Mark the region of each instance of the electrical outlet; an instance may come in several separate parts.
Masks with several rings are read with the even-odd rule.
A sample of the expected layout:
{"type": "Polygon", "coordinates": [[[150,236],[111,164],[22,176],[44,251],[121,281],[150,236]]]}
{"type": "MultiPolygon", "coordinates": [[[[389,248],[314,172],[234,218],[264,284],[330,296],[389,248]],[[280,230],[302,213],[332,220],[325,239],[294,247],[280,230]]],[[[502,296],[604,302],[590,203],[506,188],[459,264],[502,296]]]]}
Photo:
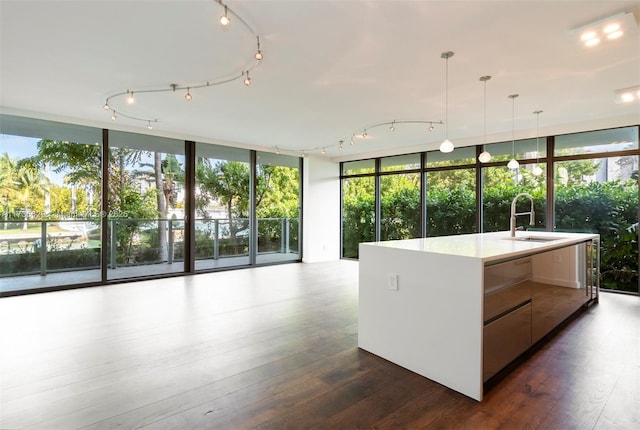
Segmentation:
{"type": "Polygon", "coordinates": [[[398,277],[397,273],[388,273],[387,275],[388,285],[388,289],[391,290],[397,291],[398,289],[398,277]]]}

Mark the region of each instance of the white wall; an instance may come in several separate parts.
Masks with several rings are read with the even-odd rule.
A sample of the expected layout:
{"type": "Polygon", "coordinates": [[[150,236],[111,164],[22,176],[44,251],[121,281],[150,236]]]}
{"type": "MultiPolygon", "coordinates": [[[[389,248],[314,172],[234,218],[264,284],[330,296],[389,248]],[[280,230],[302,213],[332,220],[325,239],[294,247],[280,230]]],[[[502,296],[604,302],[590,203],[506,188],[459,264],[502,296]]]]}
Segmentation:
{"type": "Polygon", "coordinates": [[[304,159],[303,190],[304,194],[303,211],[303,262],[311,262],[337,260],[340,256],[340,197],[339,164],[319,157],[310,156],[304,159]]]}

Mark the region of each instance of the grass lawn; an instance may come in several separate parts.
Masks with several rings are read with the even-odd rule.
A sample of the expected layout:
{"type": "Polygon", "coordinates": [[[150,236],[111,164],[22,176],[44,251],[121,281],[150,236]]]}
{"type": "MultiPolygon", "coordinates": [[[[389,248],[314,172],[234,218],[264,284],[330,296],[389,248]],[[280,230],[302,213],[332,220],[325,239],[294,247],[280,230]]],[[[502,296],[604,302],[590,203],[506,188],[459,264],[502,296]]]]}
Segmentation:
{"type": "MultiPolygon", "coordinates": [[[[0,236],[11,236],[27,234],[40,233],[41,231],[41,223],[28,223],[27,230],[23,230],[22,228],[0,229],[0,236]]],[[[60,229],[57,225],[53,225],[49,224],[47,227],[47,233],[54,233],[63,232],[66,230],[60,229]]]]}

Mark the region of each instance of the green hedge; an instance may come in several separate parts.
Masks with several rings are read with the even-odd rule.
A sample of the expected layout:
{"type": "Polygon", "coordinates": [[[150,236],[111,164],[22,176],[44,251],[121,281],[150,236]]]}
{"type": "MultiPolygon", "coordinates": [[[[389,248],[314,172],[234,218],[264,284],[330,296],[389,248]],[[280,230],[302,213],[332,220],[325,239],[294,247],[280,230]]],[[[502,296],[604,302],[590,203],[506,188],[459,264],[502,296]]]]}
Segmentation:
{"type": "MultiPolygon", "coordinates": [[[[592,183],[584,185],[558,186],[555,190],[555,231],[588,232],[600,233],[601,238],[601,285],[605,288],[638,292],[638,189],[636,180],[623,182],[592,183]]],[[[430,189],[427,198],[427,209],[428,237],[476,232],[475,192],[470,188],[460,187],[453,190],[436,188],[430,189]]],[[[509,218],[511,202],[516,194],[526,191],[534,197],[536,213],[536,227],[529,227],[527,217],[519,217],[517,224],[530,229],[547,229],[545,190],[519,187],[512,184],[485,189],[483,196],[484,231],[503,231],[509,229],[509,218]]],[[[383,212],[389,219],[381,220],[381,237],[397,239],[419,237],[419,192],[416,188],[386,193],[381,203],[383,212]]],[[[348,258],[358,258],[358,243],[375,240],[374,235],[375,228],[374,195],[368,194],[345,197],[343,204],[343,257],[348,258]]],[[[524,198],[517,208],[524,209],[527,204],[524,198]]]]}
{"type": "MultiPolygon", "coordinates": [[[[100,248],[86,248],[84,249],[79,249],[56,251],[49,251],[47,254],[47,271],[65,271],[100,268],[100,248]]],[[[28,274],[39,273],[41,268],[40,265],[41,256],[39,251],[34,252],[0,255],[0,276],[16,274],[28,274]]]]}

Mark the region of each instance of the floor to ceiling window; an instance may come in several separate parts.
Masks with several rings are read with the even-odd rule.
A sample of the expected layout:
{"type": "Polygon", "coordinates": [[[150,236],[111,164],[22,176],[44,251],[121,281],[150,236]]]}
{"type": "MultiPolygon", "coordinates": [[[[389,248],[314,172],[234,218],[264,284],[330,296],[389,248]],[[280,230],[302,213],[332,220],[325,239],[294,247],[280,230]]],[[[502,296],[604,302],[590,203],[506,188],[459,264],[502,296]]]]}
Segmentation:
{"type": "Polygon", "coordinates": [[[301,173],[300,158],[291,156],[257,151],[256,158],[256,174],[255,189],[257,232],[257,248],[256,263],[269,263],[283,261],[295,261],[301,258],[300,246],[301,222],[300,187],[301,173]]]}
{"type": "Polygon", "coordinates": [[[184,227],[184,141],[125,132],[111,131],[109,135],[109,147],[108,238],[108,280],[184,271],[183,249],[184,227]]]}
{"type": "Polygon", "coordinates": [[[195,268],[198,270],[245,265],[250,264],[249,244],[250,222],[250,151],[241,149],[201,143],[196,143],[195,201],[195,268]]]}
{"type": "Polygon", "coordinates": [[[101,130],[40,120],[27,120],[23,118],[6,115],[2,117],[0,140],[0,170],[2,217],[0,225],[0,292],[38,289],[47,286],[41,281],[45,275],[57,274],[57,282],[91,283],[100,280],[101,236],[101,130]]]}
{"type": "Polygon", "coordinates": [[[475,147],[466,147],[446,154],[438,151],[427,152],[426,157],[427,236],[438,236],[471,233],[476,232],[476,212],[475,147]]]}
{"type": "Polygon", "coordinates": [[[357,258],[359,242],[365,242],[374,241],[376,237],[376,207],[375,160],[365,160],[363,161],[346,162],[342,164],[342,180],[341,184],[342,192],[342,258],[357,258]]]}
{"type": "Polygon", "coordinates": [[[234,267],[298,261],[302,259],[301,217],[302,197],[301,187],[302,169],[301,158],[142,134],[95,128],[0,114],[0,207],[2,211],[0,226],[0,296],[111,283],[234,267]]]}
{"type": "Polygon", "coordinates": [[[562,136],[556,137],[554,155],[556,160],[554,164],[555,225],[556,231],[591,232],[601,234],[601,288],[638,292],[638,173],[639,155],[627,153],[638,148],[637,127],[616,129],[562,136]]]}
{"type": "MultiPolygon", "coordinates": [[[[530,217],[516,217],[516,227],[527,230],[593,232],[601,235],[601,286],[605,289],[639,293],[638,262],[639,177],[638,170],[640,151],[638,144],[639,126],[497,143],[476,147],[456,148],[452,153],[426,152],[424,169],[413,170],[420,153],[342,163],[342,258],[357,258],[359,242],[416,237],[417,225],[425,225],[424,237],[480,232],[507,231],[510,227],[511,203],[520,192],[533,196],[535,215],[534,225],[530,225],[530,217]],[[425,210],[420,210],[414,192],[422,186],[425,190],[425,210]],[[475,154],[485,148],[492,156],[488,162],[480,164],[475,154]],[[518,168],[508,168],[507,163],[514,158],[518,161],[518,168]],[[395,234],[395,227],[404,228],[405,233],[395,234]],[[415,219],[422,212],[421,220],[415,219]]],[[[531,202],[524,196],[516,201],[516,212],[529,212],[531,202]]]]}
{"type": "Polygon", "coordinates": [[[380,223],[380,240],[407,239],[421,237],[421,210],[420,187],[421,163],[420,154],[410,154],[401,156],[387,157],[380,159],[380,170],[383,174],[380,178],[380,208],[381,212],[380,223]]]}

